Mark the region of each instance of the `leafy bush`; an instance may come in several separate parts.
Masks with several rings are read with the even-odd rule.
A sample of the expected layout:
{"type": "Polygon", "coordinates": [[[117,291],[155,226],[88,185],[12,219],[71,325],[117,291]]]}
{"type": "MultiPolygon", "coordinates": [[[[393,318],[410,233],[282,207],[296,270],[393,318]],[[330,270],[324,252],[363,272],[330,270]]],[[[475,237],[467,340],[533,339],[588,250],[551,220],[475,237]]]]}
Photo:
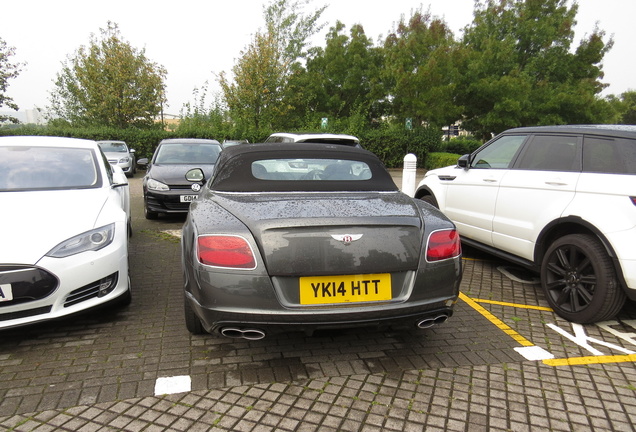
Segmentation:
{"type": "Polygon", "coordinates": [[[354,117],[331,122],[327,130],[316,128],[301,130],[268,131],[264,130],[257,133],[250,133],[217,122],[213,124],[202,121],[185,121],[173,132],[158,128],[146,129],[137,129],[133,128],[123,129],[105,127],[77,128],[63,122],[53,122],[48,126],[38,126],[28,125],[11,128],[0,128],[0,135],[42,135],[81,138],[95,140],[124,140],[136,153],[137,159],[145,157],[150,158],[160,141],[167,138],[198,138],[215,139],[221,142],[225,139],[247,139],[251,142],[263,142],[271,132],[313,132],[346,133],[358,136],[364,148],[376,154],[388,168],[401,168],[406,154],[413,153],[418,159],[418,164],[421,169],[431,150],[438,149],[444,145],[441,141],[442,133],[438,128],[430,127],[406,130],[403,125],[382,124],[376,128],[363,127],[359,117],[354,117]]]}
{"type": "Polygon", "coordinates": [[[480,141],[471,137],[457,137],[443,143],[440,149],[442,152],[459,154],[461,155],[471,153],[481,146],[483,143],[480,141]]]}
{"type": "Polygon", "coordinates": [[[429,153],[424,165],[424,169],[429,170],[449,166],[457,164],[457,160],[460,156],[459,154],[436,152],[432,153],[429,153]]]}
{"type": "Polygon", "coordinates": [[[30,136],[50,136],[69,137],[94,140],[121,140],[126,142],[130,148],[134,149],[137,158],[147,157],[151,157],[159,142],[163,139],[178,136],[174,134],[157,128],[153,129],[123,129],[104,127],[80,128],[72,127],[59,123],[52,126],[42,126],[26,125],[18,128],[6,129],[0,129],[0,135],[11,136],[23,135],[30,136]]]}
{"type": "Polygon", "coordinates": [[[377,155],[384,163],[388,168],[395,168],[403,166],[403,161],[405,156],[410,153],[414,154],[420,162],[425,160],[430,148],[435,148],[440,140],[442,134],[440,130],[436,128],[417,128],[413,130],[406,130],[401,126],[386,126],[375,129],[368,129],[359,135],[363,147],[377,155]]]}

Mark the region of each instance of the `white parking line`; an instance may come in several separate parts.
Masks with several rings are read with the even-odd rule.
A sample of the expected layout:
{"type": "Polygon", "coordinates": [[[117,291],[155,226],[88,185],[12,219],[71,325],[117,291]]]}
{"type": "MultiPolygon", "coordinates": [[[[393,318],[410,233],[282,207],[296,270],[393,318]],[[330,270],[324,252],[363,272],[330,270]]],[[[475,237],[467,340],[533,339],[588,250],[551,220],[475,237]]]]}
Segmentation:
{"type": "Polygon", "coordinates": [[[531,346],[517,347],[513,349],[527,360],[532,361],[536,361],[552,359],[556,357],[544,349],[540,347],[535,345],[536,346],[531,346]]]}
{"type": "Polygon", "coordinates": [[[191,376],[174,376],[172,377],[161,377],[157,378],[155,385],[155,396],[187,392],[191,391],[191,376]]]}

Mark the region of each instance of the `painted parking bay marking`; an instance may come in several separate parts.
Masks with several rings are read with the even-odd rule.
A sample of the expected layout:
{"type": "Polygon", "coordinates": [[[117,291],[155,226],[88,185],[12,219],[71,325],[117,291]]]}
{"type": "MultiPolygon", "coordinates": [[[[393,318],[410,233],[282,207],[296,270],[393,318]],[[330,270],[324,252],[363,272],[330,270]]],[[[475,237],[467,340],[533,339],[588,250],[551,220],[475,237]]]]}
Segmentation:
{"type": "Polygon", "coordinates": [[[537,346],[533,343],[514,330],[479,304],[474,300],[462,293],[459,294],[460,298],[505,333],[519,343],[521,347],[514,348],[518,353],[528,360],[543,360],[555,358],[552,354],[542,348],[537,346]]]}
{"type": "MultiPolygon", "coordinates": [[[[539,306],[524,305],[486,300],[473,299],[460,292],[460,298],[496,326],[522,346],[514,349],[527,360],[541,360],[545,365],[556,366],[624,362],[636,362],[636,353],[619,346],[587,336],[584,328],[581,324],[572,323],[573,335],[553,324],[548,324],[549,328],[587,350],[592,354],[591,356],[557,359],[549,352],[531,342],[484,308],[480,303],[493,304],[519,308],[547,311],[552,311],[552,309],[539,306]],[[590,345],[595,344],[625,353],[621,355],[607,355],[590,345]]],[[[636,333],[627,333],[616,330],[612,326],[621,325],[616,321],[608,321],[596,324],[602,329],[636,346],[636,333]]],[[[621,322],[636,329],[636,319],[621,322]]]]}
{"type": "Polygon", "coordinates": [[[157,396],[187,392],[191,392],[191,377],[186,375],[181,376],[161,377],[156,379],[155,385],[155,389],[154,393],[156,397],[157,396]]]}
{"type": "MultiPolygon", "coordinates": [[[[577,357],[562,359],[550,359],[543,362],[552,366],[581,365],[607,363],[632,362],[636,362],[636,352],[624,348],[610,343],[587,336],[584,328],[581,324],[572,323],[573,334],[569,334],[554,324],[548,324],[549,327],[564,337],[584,348],[593,354],[592,356],[577,357]],[[623,355],[607,355],[592,346],[591,343],[604,346],[624,353],[623,355]]],[[[636,346],[636,334],[620,332],[612,327],[621,324],[616,321],[607,321],[596,324],[602,329],[636,346]]],[[[634,328],[636,324],[635,320],[631,320],[622,322],[634,328]]]]}

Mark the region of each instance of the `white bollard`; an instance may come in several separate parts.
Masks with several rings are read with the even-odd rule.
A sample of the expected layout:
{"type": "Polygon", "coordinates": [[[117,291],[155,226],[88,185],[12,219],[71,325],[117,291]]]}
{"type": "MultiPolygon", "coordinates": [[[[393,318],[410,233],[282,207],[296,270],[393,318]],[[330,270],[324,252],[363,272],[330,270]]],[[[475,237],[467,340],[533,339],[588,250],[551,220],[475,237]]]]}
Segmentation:
{"type": "Polygon", "coordinates": [[[406,194],[411,197],[414,197],[416,185],[416,177],[417,157],[413,154],[409,153],[404,157],[404,161],[402,181],[402,192],[406,194]]]}

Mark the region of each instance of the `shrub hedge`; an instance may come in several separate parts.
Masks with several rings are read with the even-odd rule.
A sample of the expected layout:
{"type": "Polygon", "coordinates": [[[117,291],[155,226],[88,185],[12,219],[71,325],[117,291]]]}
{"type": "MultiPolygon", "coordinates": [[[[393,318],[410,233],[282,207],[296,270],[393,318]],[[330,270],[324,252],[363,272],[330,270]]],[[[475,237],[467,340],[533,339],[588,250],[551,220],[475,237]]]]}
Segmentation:
{"type": "Polygon", "coordinates": [[[429,154],[424,165],[425,170],[429,170],[449,166],[457,164],[457,160],[460,155],[458,154],[439,152],[434,152],[429,154]]]}
{"type": "MultiPolygon", "coordinates": [[[[442,132],[437,128],[417,128],[408,131],[402,126],[389,126],[363,129],[357,132],[348,130],[341,133],[351,133],[359,137],[363,147],[375,153],[388,168],[399,168],[403,166],[403,160],[406,154],[411,153],[416,155],[419,168],[428,168],[456,164],[457,155],[449,155],[444,152],[462,154],[470,152],[481,144],[475,140],[457,138],[447,142],[442,141],[442,132]]],[[[179,137],[216,139],[222,142],[225,137],[216,136],[216,131],[208,127],[196,127],[178,128],[175,132],[159,129],[120,129],[103,127],[85,128],[74,128],[67,126],[44,126],[22,125],[18,127],[0,127],[0,136],[19,135],[37,135],[71,137],[95,140],[124,140],[130,148],[135,149],[137,158],[151,157],[158,144],[162,139],[179,137]]],[[[267,136],[230,137],[237,140],[247,138],[252,142],[262,142],[267,136]]],[[[337,130],[328,132],[339,133],[337,130]]],[[[319,130],[313,132],[324,132],[319,130]]]]}

